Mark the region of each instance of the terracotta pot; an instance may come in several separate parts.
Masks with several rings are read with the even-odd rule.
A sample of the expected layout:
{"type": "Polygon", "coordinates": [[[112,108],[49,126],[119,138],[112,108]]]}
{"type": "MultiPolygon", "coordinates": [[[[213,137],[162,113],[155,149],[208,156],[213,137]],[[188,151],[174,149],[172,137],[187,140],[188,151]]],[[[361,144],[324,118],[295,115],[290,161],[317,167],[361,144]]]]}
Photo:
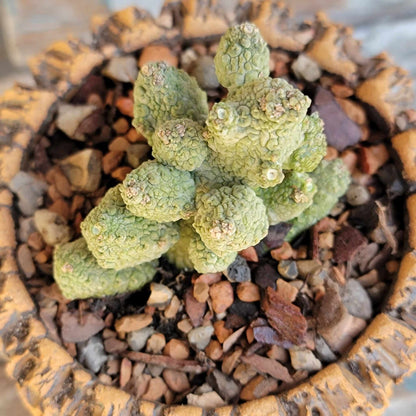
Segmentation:
{"type": "MultiPolygon", "coordinates": [[[[300,29],[289,20],[284,9],[273,1],[240,1],[232,13],[214,2],[168,0],[158,20],[132,7],[117,13],[107,19],[95,18],[93,22],[94,42],[90,45],[77,40],[55,43],[44,53],[32,59],[30,65],[37,84],[32,90],[17,85],[0,97],[0,130],[3,134],[0,158],[0,349],[8,356],[7,373],[16,381],[22,399],[34,415],[132,415],[199,416],[211,414],[216,416],[237,415],[248,416],[263,415],[380,415],[386,407],[394,384],[416,368],[416,242],[416,194],[407,198],[407,213],[409,220],[408,252],[403,257],[397,279],[382,311],[374,319],[347,354],[300,385],[284,393],[239,405],[220,408],[211,413],[192,406],[169,406],[138,400],[118,389],[101,384],[60,346],[49,338],[45,328],[37,316],[36,307],[20,277],[15,257],[16,241],[13,217],[13,196],[7,187],[14,175],[24,167],[32,144],[45,130],[53,116],[58,100],[70,96],[89,74],[107,59],[117,54],[135,51],[150,43],[172,43],[180,39],[218,38],[229,25],[250,19],[258,25],[269,45],[297,53],[305,50],[323,69],[353,81],[360,62],[344,55],[341,50],[351,39],[349,29],[328,22],[322,17],[300,29]]],[[[358,97],[370,107],[377,118],[391,133],[393,147],[401,160],[404,177],[411,186],[416,180],[416,129],[399,133],[395,123],[402,110],[400,104],[389,98],[394,83],[407,84],[403,71],[380,56],[380,68],[368,73],[368,77],[357,89],[358,97]]]]}

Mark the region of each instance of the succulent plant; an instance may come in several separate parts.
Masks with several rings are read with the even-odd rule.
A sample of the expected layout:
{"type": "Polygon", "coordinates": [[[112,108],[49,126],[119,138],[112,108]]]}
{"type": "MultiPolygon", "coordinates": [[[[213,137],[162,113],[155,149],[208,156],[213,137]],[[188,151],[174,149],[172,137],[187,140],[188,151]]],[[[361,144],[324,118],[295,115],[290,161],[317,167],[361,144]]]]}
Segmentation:
{"type": "Polygon", "coordinates": [[[120,194],[121,184],[108,191],[101,201],[99,205],[90,212],[81,224],[81,230],[89,249],[101,267],[119,270],[128,267],[133,267],[139,264],[156,259],[168,250],[179,238],[179,229],[178,224],[172,222],[162,223],[134,215],[127,208],[120,194]]]}
{"type": "Polygon", "coordinates": [[[150,279],[154,269],[153,261],[163,254],[179,268],[196,270],[201,273],[223,271],[235,260],[238,251],[257,244],[267,233],[269,225],[288,220],[293,226],[287,238],[292,239],[327,214],[348,187],[350,177],[341,160],[325,161],[326,143],[322,122],[317,113],[307,114],[311,100],[300,91],[283,79],[269,78],[269,51],[256,26],[249,22],[228,30],[221,40],[215,60],[216,72],[220,83],[229,93],[208,111],[206,95],[186,72],[163,63],[151,63],[144,65],[139,73],[134,90],[134,125],[152,147],[154,160],[145,162],[128,174],[123,183],[109,190],[97,207],[92,210],[81,225],[84,240],[59,246],[55,255],[56,279],[68,297],[116,293],[138,287],[150,279]],[[91,290],[92,282],[98,282],[99,290],[91,290]],[[72,246],[74,250],[72,257],[66,254],[72,246]],[[75,283],[68,281],[72,275],[75,283]]]}
{"type": "Polygon", "coordinates": [[[101,297],[136,290],[152,280],[156,272],[157,261],[149,262],[141,264],[135,267],[128,267],[121,270],[109,269],[104,269],[98,265],[97,260],[89,250],[86,242],[84,238],[80,238],[72,242],[59,245],[55,248],[54,257],[54,276],[64,296],[69,299],[79,299],[93,297],[101,297]]]}

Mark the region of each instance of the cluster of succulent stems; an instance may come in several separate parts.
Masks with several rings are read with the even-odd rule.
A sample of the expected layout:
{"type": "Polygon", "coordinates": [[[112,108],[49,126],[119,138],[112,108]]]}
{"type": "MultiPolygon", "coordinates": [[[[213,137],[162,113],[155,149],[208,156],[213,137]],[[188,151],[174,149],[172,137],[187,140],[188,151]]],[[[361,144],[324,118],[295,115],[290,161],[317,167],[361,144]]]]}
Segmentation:
{"type": "Polygon", "coordinates": [[[209,110],[206,93],[198,86],[196,80],[183,71],[162,62],[150,63],[142,67],[134,87],[134,125],[152,147],[153,159],[145,162],[128,174],[123,183],[109,190],[98,206],[91,211],[81,224],[82,238],[57,247],[54,256],[54,275],[64,295],[70,298],[98,297],[138,289],[154,277],[158,258],[164,255],[180,269],[196,270],[201,273],[224,271],[235,259],[239,251],[256,244],[267,235],[269,226],[288,221],[292,226],[286,239],[290,240],[328,214],[350,182],[349,174],[340,160],[325,161],[326,141],[321,120],[317,113],[307,114],[312,100],[282,78],[269,78],[269,50],[256,27],[248,22],[229,29],[221,39],[214,61],[219,82],[229,93],[209,110]]]}

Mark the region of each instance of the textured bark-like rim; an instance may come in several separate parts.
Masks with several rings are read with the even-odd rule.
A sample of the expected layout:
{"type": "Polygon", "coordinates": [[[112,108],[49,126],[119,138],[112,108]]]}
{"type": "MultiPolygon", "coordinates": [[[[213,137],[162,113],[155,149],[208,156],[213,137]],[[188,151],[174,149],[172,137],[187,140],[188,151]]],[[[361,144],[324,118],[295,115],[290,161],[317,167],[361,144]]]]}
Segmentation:
{"type": "MultiPolygon", "coordinates": [[[[17,383],[21,399],[34,415],[118,415],[167,416],[240,415],[244,416],[289,415],[380,415],[386,407],[394,383],[416,370],[416,194],[407,199],[407,212],[409,219],[409,251],[402,259],[397,279],[382,312],[377,315],[347,354],[300,385],[282,394],[270,396],[237,406],[228,406],[209,411],[190,406],[168,406],[136,399],[119,389],[103,385],[70,356],[65,349],[50,339],[44,326],[38,318],[36,308],[21,279],[15,257],[16,241],[13,214],[13,195],[8,189],[9,182],[24,165],[31,144],[42,132],[53,116],[58,99],[69,96],[88,74],[110,57],[140,49],[149,43],[219,37],[229,25],[251,18],[257,24],[270,45],[296,52],[302,51],[307,43],[307,24],[305,36],[294,36],[287,21],[279,27],[280,18],[288,19],[282,6],[273,1],[239,0],[231,17],[216,1],[167,0],[161,16],[155,20],[145,12],[130,8],[106,18],[93,18],[93,42],[89,45],[76,40],[54,43],[47,52],[32,59],[30,65],[37,84],[36,88],[13,87],[0,98],[0,122],[6,132],[1,138],[3,145],[0,149],[0,350],[8,357],[7,372],[17,383]]],[[[416,130],[409,130],[392,137],[392,145],[402,162],[404,178],[410,183],[416,181],[416,130]]],[[[337,57],[326,57],[326,62],[319,62],[323,68],[347,78],[354,72],[354,64],[347,62],[336,62],[337,57]]],[[[385,91],[372,87],[371,101],[383,103],[385,91]]],[[[322,53],[319,43],[308,51],[318,63],[322,53]]],[[[334,25],[327,23],[328,30],[324,34],[326,44],[333,34],[334,25]]]]}

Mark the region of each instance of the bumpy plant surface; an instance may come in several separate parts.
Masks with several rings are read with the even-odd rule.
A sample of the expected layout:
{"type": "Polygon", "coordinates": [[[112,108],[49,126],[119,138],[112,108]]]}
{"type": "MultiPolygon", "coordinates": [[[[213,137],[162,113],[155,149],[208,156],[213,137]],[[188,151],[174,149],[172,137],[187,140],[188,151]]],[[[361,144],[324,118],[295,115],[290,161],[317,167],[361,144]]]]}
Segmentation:
{"type": "Polygon", "coordinates": [[[164,255],[180,269],[194,269],[201,273],[223,271],[234,261],[239,251],[256,244],[267,234],[268,227],[283,221],[293,224],[287,239],[292,239],[328,214],[339,198],[345,193],[350,181],[349,173],[340,160],[323,161],[327,146],[322,122],[317,113],[308,114],[311,99],[283,79],[269,77],[269,49],[254,24],[245,23],[228,30],[221,40],[215,59],[216,73],[221,84],[229,93],[208,111],[207,95],[186,72],[163,63],[150,63],[142,67],[134,87],[134,125],[152,147],[153,160],[144,163],[130,173],[122,184],[109,190],[99,205],[92,210],[81,225],[83,239],[59,246],[55,253],[55,277],[65,296],[71,299],[114,294],[139,288],[150,280],[156,271],[155,260],[164,255]]]}

